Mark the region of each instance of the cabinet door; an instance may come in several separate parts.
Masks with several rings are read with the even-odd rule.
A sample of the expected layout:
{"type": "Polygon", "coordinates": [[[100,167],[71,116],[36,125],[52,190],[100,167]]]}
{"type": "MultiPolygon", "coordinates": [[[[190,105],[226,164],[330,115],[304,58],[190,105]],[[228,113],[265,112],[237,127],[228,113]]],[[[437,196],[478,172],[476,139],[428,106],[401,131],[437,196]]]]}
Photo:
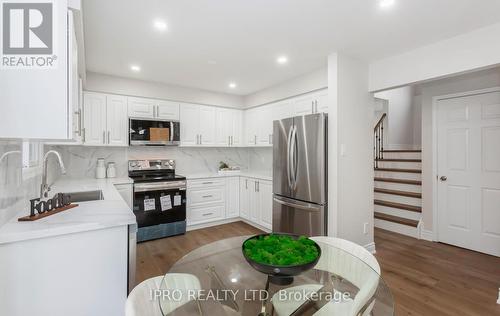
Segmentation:
{"type": "Polygon", "coordinates": [[[86,92],[84,95],[84,137],[85,145],[94,146],[101,146],[105,145],[106,139],[106,95],[104,94],[86,92]]]}
{"type": "Polygon", "coordinates": [[[73,142],[70,144],[82,144],[82,131],[83,127],[82,106],[80,102],[80,83],[78,69],[78,45],[75,32],[73,14],[71,10],[68,13],[68,41],[69,47],[68,51],[69,53],[68,57],[69,71],[68,77],[69,81],[68,88],[69,86],[69,95],[70,107],[72,110],[72,122],[73,142]]]}
{"type": "Polygon", "coordinates": [[[310,95],[306,95],[293,100],[294,112],[295,116],[311,114],[313,113],[313,104],[314,98],[310,95]]]}
{"type": "Polygon", "coordinates": [[[106,99],[107,111],[107,120],[106,143],[110,146],[128,146],[128,128],[127,105],[127,98],[123,96],[115,95],[107,95],[106,99]]]}
{"type": "Polygon", "coordinates": [[[272,142],[272,134],[273,134],[272,130],[273,126],[272,121],[273,123],[272,116],[272,106],[263,106],[256,109],[256,114],[257,118],[256,123],[258,122],[257,129],[257,146],[271,146],[272,142]]]}
{"type": "Polygon", "coordinates": [[[257,129],[258,121],[257,123],[258,118],[256,114],[256,109],[250,109],[245,111],[244,116],[245,114],[245,138],[247,146],[256,146],[257,142],[257,129]]]}
{"type": "Polygon", "coordinates": [[[157,107],[156,114],[157,118],[161,119],[174,120],[179,120],[179,103],[168,101],[163,101],[159,100],[161,101],[157,101],[157,107]]]}
{"type": "Polygon", "coordinates": [[[240,192],[239,202],[240,210],[240,217],[241,217],[248,220],[251,218],[249,216],[250,212],[249,207],[250,209],[249,190],[249,179],[247,178],[240,177],[240,184],[239,188],[240,192]]]}
{"type": "Polygon", "coordinates": [[[280,120],[285,118],[289,118],[294,116],[294,109],[292,101],[288,100],[286,100],[273,104],[273,120],[280,120]]]}
{"type": "Polygon", "coordinates": [[[191,104],[180,104],[180,126],[181,132],[180,136],[181,140],[181,145],[188,146],[194,146],[198,145],[199,125],[199,105],[191,104]]]}
{"type": "Polygon", "coordinates": [[[155,104],[156,106],[155,100],[142,98],[128,97],[128,116],[138,118],[154,118],[155,114],[155,104]]]}
{"type": "Polygon", "coordinates": [[[232,140],[231,144],[232,146],[236,146],[238,147],[243,145],[242,139],[243,125],[243,111],[239,110],[232,110],[232,140]]]}
{"type": "Polygon", "coordinates": [[[316,102],[315,107],[316,113],[320,113],[325,112],[323,113],[328,113],[328,90],[326,89],[315,94],[315,98],[316,102]]]}
{"type": "Polygon", "coordinates": [[[260,221],[260,199],[258,195],[257,188],[257,181],[253,179],[249,179],[248,183],[249,191],[249,220],[253,222],[258,224],[260,221]]]}
{"type": "Polygon", "coordinates": [[[272,215],[273,217],[272,210],[272,182],[268,181],[258,180],[257,187],[258,195],[260,203],[260,219],[259,224],[268,229],[272,229],[272,215]]]}
{"type": "Polygon", "coordinates": [[[240,181],[239,177],[227,177],[226,180],[226,218],[231,218],[238,217],[240,213],[240,181]]]}
{"type": "Polygon", "coordinates": [[[199,128],[200,142],[202,146],[215,146],[215,124],[216,120],[215,116],[215,108],[208,106],[199,106],[199,128]]]}
{"type": "Polygon", "coordinates": [[[220,108],[216,108],[215,113],[216,111],[215,132],[215,145],[219,147],[226,147],[230,146],[230,137],[232,133],[232,112],[230,109],[220,108]]]}

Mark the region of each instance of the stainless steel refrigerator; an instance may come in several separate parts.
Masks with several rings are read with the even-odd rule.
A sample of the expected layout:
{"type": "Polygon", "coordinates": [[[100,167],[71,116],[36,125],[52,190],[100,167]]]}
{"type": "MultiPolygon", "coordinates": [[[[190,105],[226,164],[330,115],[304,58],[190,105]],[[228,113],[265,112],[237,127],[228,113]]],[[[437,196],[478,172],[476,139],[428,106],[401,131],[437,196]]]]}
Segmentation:
{"type": "Polygon", "coordinates": [[[273,232],[279,232],[315,236],[327,235],[327,118],[327,114],[319,113],[273,121],[273,232]]]}

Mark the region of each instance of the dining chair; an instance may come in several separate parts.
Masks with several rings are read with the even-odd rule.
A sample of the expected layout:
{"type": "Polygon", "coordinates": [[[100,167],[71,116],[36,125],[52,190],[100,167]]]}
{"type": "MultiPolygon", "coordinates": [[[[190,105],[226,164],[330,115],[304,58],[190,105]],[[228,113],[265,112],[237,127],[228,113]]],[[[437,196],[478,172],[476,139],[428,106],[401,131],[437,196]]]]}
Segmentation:
{"type": "MultiPolygon", "coordinates": [[[[196,295],[187,295],[187,292],[192,290],[197,291],[201,289],[200,283],[197,277],[191,274],[175,273],[168,273],[164,276],[159,276],[148,279],[137,285],[130,293],[126,301],[125,316],[163,316],[162,312],[166,315],[190,301],[191,299],[196,297],[196,295]],[[154,291],[159,289],[169,291],[181,291],[182,295],[179,300],[167,299],[162,302],[162,310],[159,305],[159,298],[154,298],[154,291]]],[[[201,315],[201,310],[198,303],[198,310],[201,315]]]]}
{"type": "MultiPolygon", "coordinates": [[[[327,315],[350,315],[355,316],[360,315],[365,316],[370,315],[372,309],[375,302],[372,299],[378,287],[380,271],[380,267],[375,257],[363,247],[349,241],[337,238],[319,236],[310,238],[319,244],[323,253],[314,269],[326,271],[348,281],[358,288],[359,290],[353,299],[344,300],[340,302],[330,301],[318,310],[314,315],[318,316],[327,315]]],[[[297,291],[310,294],[318,291],[324,286],[319,284],[308,284],[280,290],[271,299],[274,311],[279,316],[286,316],[290,315],[302,305],[306,302],[307,298],[300,300],[279,300],[280,291],[292,292],[297,291]]]]}

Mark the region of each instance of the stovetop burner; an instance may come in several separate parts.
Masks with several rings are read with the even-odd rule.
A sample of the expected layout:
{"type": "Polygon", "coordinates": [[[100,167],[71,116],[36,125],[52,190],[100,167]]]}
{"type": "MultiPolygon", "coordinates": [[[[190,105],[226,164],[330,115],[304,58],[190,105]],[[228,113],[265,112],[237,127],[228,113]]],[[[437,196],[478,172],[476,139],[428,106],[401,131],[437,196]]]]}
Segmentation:
{"type": "Polygon", "coordinates": [[[129,177],[133,179],[135,183],[136,182],[158,182],[173,181],[186,180],[185,176],[177,175],[175,173],[175,161],[171,159],[164,160],[129,160],[129,177]]]}

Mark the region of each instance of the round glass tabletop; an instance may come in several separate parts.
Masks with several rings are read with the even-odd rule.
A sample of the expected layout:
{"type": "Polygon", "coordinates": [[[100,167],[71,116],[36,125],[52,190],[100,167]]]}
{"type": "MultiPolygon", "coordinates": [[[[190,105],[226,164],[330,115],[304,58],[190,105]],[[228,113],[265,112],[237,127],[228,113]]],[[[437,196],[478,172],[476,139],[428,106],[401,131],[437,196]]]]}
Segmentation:
{"type": "Polygon", "coordinates": [[[349,251],[344,251],[345,247],[335,245],[329,242],[316,241],[321,248],[322,252],[319,262],[314,268],[294,277],[291,284],[280,285],[252,267],[245,259],[242,253],[242,243],[251,236],[242,236],[222,240],[197,248],[178,261],[163,278],[160,288],[154,295],[158,300],[163,315],[281,315],[367,315],[371,312],[375,315],[394,315],[394,304],[391,292],[380,276],[377,265],[369,264],[371,258],[349,251]]]}

